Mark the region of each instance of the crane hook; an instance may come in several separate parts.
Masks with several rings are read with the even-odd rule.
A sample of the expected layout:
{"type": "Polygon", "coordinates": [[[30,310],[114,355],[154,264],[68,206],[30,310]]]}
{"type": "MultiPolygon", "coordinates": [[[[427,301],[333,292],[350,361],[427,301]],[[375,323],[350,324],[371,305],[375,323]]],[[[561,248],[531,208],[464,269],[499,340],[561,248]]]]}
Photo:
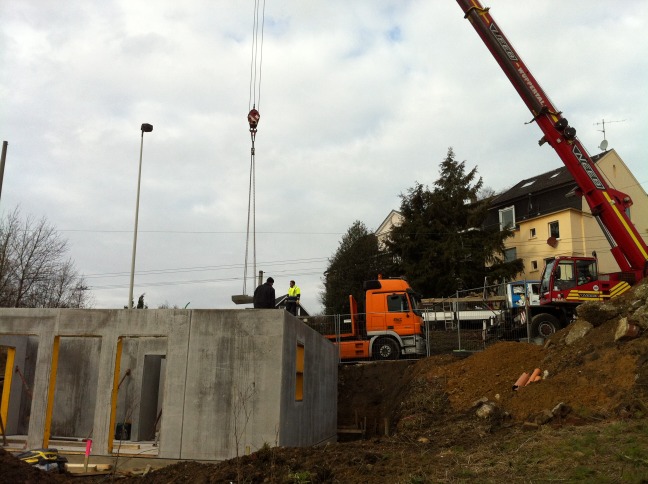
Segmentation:
{"type": "Polygon", "coordinates": [[[255,134],[257,130],[257,126],[260,118],[260,113],[254,108],[249,112],[248,117],[248,121],[250,128],[250,132],[255,134]]]}
{"type": "Polygon", "coordinates": [[[260,117],[260,113],[254,108],[249,112],[248,117],[248,122],[250,127],[249,130],[251,134],[251,139],[252,143],[251,152],[253,156],[255,153],[254,143],[255,141],[255,136],[257,131],[257,127],[260,117]]]}

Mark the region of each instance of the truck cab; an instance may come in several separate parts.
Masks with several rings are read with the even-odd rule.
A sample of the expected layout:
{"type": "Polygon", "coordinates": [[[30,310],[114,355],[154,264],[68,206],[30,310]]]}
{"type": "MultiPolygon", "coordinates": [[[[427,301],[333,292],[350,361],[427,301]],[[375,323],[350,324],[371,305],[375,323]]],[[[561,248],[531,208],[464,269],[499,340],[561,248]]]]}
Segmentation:
{"type": "Polygon", "coordinates": [[[540,290],[540,305],[552,304],[575,305],[587,301],[604,301],[617,296],[630,289],[630,285],[635,283],[634,272],[623,273],[599,274],[596,257],[589,257],[561,256],[547,260],[541,281],[540,290]]]}
{"type": "Polygon", "coordinates": [[[507,306],[512,309],[525,307],[528,301],[528,306],[538,306],[540,303],[540,281],[534,280],[522,280],[509,283],[506,286],[506,294],[507,306]]]}

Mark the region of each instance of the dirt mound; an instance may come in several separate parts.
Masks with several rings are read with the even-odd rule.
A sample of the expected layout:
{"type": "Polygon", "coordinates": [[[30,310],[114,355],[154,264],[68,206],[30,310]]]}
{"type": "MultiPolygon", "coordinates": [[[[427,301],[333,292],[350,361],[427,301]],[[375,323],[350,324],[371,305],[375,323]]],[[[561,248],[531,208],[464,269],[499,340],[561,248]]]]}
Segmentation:
{"type": "Polygon", "coordinates": [[[648,393],[648,331],[636,337],[618,339],[620,326],[630,323],[644,328],[648,327],[645,311],[648,288],[644,283],[626,296],[608,304],[588,303],[581,306],[578,311],[596,320],[595,326],[582,318],[556,334],[542,346],[516,342],[500,342],[463,360],[446,364],[447,359],[429,358],[417,363],[414,374],[404,395],[404,402],[411,404],[412,411],[408,412],[407,404],[400,411],[399,428],[405,428],[407,420],[423,419],[429,413],[433,419],[441,411],[446,414],[461,414],[473,411],[481,402],[488,401],[497,409],[496,416],[518,422],[528,421],[544,423],[551,419],[551,411],[560,405],[560,417],[573,422],[627,416],[633,413],[647,413],[643,403],[648,393]],[[541,380],[516,389],[514,385],[523,373],[532,373],[536,369],[540,370],[541,380]],[[436,401],[436,406],[430,407],[430,400],[436,401]],[[611,318],[605,320],[601,315],[611,318]]]}

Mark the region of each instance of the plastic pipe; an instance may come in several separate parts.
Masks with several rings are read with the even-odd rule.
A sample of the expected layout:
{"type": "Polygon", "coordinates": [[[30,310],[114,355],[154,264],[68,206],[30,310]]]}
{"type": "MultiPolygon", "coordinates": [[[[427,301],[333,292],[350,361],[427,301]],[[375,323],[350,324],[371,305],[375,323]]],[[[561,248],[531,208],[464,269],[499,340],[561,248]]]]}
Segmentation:
{"type": "Polygon", "coordinates": [[[520,387],[524,386],[527,382],[529,378],[529,374],[527,372],[523,372],[519,377],[511,389],[516,390],[520,387]]]}

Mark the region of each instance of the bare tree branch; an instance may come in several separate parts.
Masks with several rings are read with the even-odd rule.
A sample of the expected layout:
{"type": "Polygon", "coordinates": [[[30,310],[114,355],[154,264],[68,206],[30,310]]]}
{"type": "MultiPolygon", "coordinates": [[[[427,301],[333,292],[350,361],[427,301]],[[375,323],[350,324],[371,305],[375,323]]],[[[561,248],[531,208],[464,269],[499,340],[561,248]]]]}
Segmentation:
{"type": "Polygon", "coordinates": [[[67,258],[68,244],[44,218],[37,221],[29,215],[21,222],[20,212],[17,208],[0,221],[0,307],[87,307],[88,300],[86,283],[76,270],[71,259],[67,258]]]}

